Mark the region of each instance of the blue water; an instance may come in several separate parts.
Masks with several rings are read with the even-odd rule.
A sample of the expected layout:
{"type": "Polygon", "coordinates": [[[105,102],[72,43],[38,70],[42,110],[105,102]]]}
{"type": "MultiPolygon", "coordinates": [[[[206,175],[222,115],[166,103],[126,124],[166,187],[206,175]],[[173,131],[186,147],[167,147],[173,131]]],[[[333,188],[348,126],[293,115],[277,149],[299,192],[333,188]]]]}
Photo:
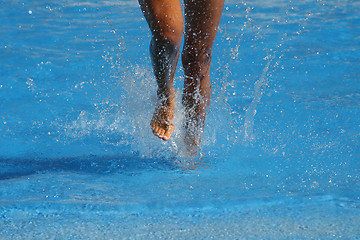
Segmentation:
{"type": "Polygon", "coordinates": [[[84,1],[12,1],[0,1],[0,179],[0,239],[252,239],[360,239],[360,17],[360,4],[356,1],[283,1],[226,1],[212,62],[212,82],[213,94],[199,159],[189,159],[183,156],[181,94],[183,69],[179,66],[176,75],[178,98],[175,120],[177,126],[172,141],[162,142],[152,135],[149,125],[156,98],[156,85],[152,73],[148,50],[150,34],[136,0],[84,1]]]}

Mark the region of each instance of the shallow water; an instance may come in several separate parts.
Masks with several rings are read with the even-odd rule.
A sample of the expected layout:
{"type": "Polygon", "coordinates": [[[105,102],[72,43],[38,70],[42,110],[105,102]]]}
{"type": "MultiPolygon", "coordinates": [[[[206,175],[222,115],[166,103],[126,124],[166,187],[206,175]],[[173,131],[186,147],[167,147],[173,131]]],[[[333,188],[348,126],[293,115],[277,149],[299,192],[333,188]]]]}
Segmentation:
{"type": "MultiPolygon", "coordinates": [[[[359,239],[360,233],[360,150],[359,146],[360,114],[360,51],[359,4],[355,1],[251,1],[247,2],[227,1],[214,51],[212,70],[213,94],[202,145],[202,157],[193,162],[182,156],[182,115],[180,99],[177,104],[176,127],[172,141],[162,142],[152,135],[149,124],[154,106],[156,88],[148,54],[149,31],[136,1],[85,1],[43,2],[35,1],[16,1],[0,2],[1,39],[0,46],[0,134],[0,239],[63,239],[160,238],[297,239],[359,239]],[[195,170],[184,170],[190,164],[195,170]]],[[[180,64],[176,76],[176,89],[181,100],[182,70],[180,64]]]]}

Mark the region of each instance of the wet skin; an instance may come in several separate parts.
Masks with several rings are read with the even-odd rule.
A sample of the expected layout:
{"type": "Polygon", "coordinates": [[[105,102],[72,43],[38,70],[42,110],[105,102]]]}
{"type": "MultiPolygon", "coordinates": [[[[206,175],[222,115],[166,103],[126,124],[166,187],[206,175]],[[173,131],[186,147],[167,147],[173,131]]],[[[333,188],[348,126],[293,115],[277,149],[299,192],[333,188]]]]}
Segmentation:
{"type": "Polygon", "coordinates": [[[204,126],[206,114],[210,101],[211,94],[210,71],[213,44],[215,39],[223,8],[224,0],[184,0],[184,18],[179,0],[139,0],[140,5],[152,33],[152,37],[150,45],[150,53],[154,72],[158,86],[157,94],[158,98],[153,117],[150,124],[154,134],[164,140],[169,140],[175,128],[173,122],[175,106],[175,91],[173,85],[176,68],[180,53],[180,49],[182,38],[184,32],[184,44],[181,58],[185,74],[182,101],[185,111],[185,129],[186,131],[184,141],[190,154],[195,155],[198,151],[204,126]]]}

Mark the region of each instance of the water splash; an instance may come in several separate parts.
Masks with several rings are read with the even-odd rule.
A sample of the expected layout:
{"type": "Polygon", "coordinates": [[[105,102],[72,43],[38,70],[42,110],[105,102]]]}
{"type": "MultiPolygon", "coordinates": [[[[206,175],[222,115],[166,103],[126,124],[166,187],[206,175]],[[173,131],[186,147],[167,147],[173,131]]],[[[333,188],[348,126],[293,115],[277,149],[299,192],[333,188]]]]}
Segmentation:
{"type": "Polygon", "coordinates": [[[266,80],[266,75],[269,70],[269,67],[271,63],[270,59],[264,68],[259,80],[256,81],[254,85],[254,95],[253,99],[250,104],[250,105],[246,110],[245,114],[244,131],[244,139],[246,140],[250,140],[250,141],[254,139],[253,129],[254,125],[254,117],[256,114],[257,109],[257,105],[260,103],[261,99],[265,92],[264,86],[265,87],[268,83],[267,78],[266,80]]]}

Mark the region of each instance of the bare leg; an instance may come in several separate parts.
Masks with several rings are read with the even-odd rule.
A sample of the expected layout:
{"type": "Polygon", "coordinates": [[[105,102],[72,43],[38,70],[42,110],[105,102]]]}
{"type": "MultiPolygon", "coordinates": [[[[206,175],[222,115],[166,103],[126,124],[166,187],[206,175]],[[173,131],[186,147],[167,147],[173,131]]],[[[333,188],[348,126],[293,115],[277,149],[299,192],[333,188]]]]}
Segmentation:
{"type": "Polygon", "coordinates": [[[210,72],[210,68],[213,44],[217,33],[217,28],[219,24],[224,3],[224,0],[185,0],[185,41],[182,56],[182,61],[185,73],[184,89],[182,102],[185,108],[186,119],[185,126],[186,131],[185,138],[185,144],[187,145],[188,151],[191,155],[196,155],[198,151],[205,120],[206,112],[210,102],[211,93],[210,72]]]}
{"type": "Polygon", "coordinates": [[[150,124],[155,135],[164,140],[169,140],[174,130],[174,126],[172,122],[174,116],[175,100],[175,91],[173,85],[174,76],[179,55],[179,51],[184,27],[180,1],[178,0],[139,0],[140,5],[152,33],[152,38],[150,46],[150,53],[154,72],[158,86],[157,97],[158,95],[158,101],[150,124]]]}

